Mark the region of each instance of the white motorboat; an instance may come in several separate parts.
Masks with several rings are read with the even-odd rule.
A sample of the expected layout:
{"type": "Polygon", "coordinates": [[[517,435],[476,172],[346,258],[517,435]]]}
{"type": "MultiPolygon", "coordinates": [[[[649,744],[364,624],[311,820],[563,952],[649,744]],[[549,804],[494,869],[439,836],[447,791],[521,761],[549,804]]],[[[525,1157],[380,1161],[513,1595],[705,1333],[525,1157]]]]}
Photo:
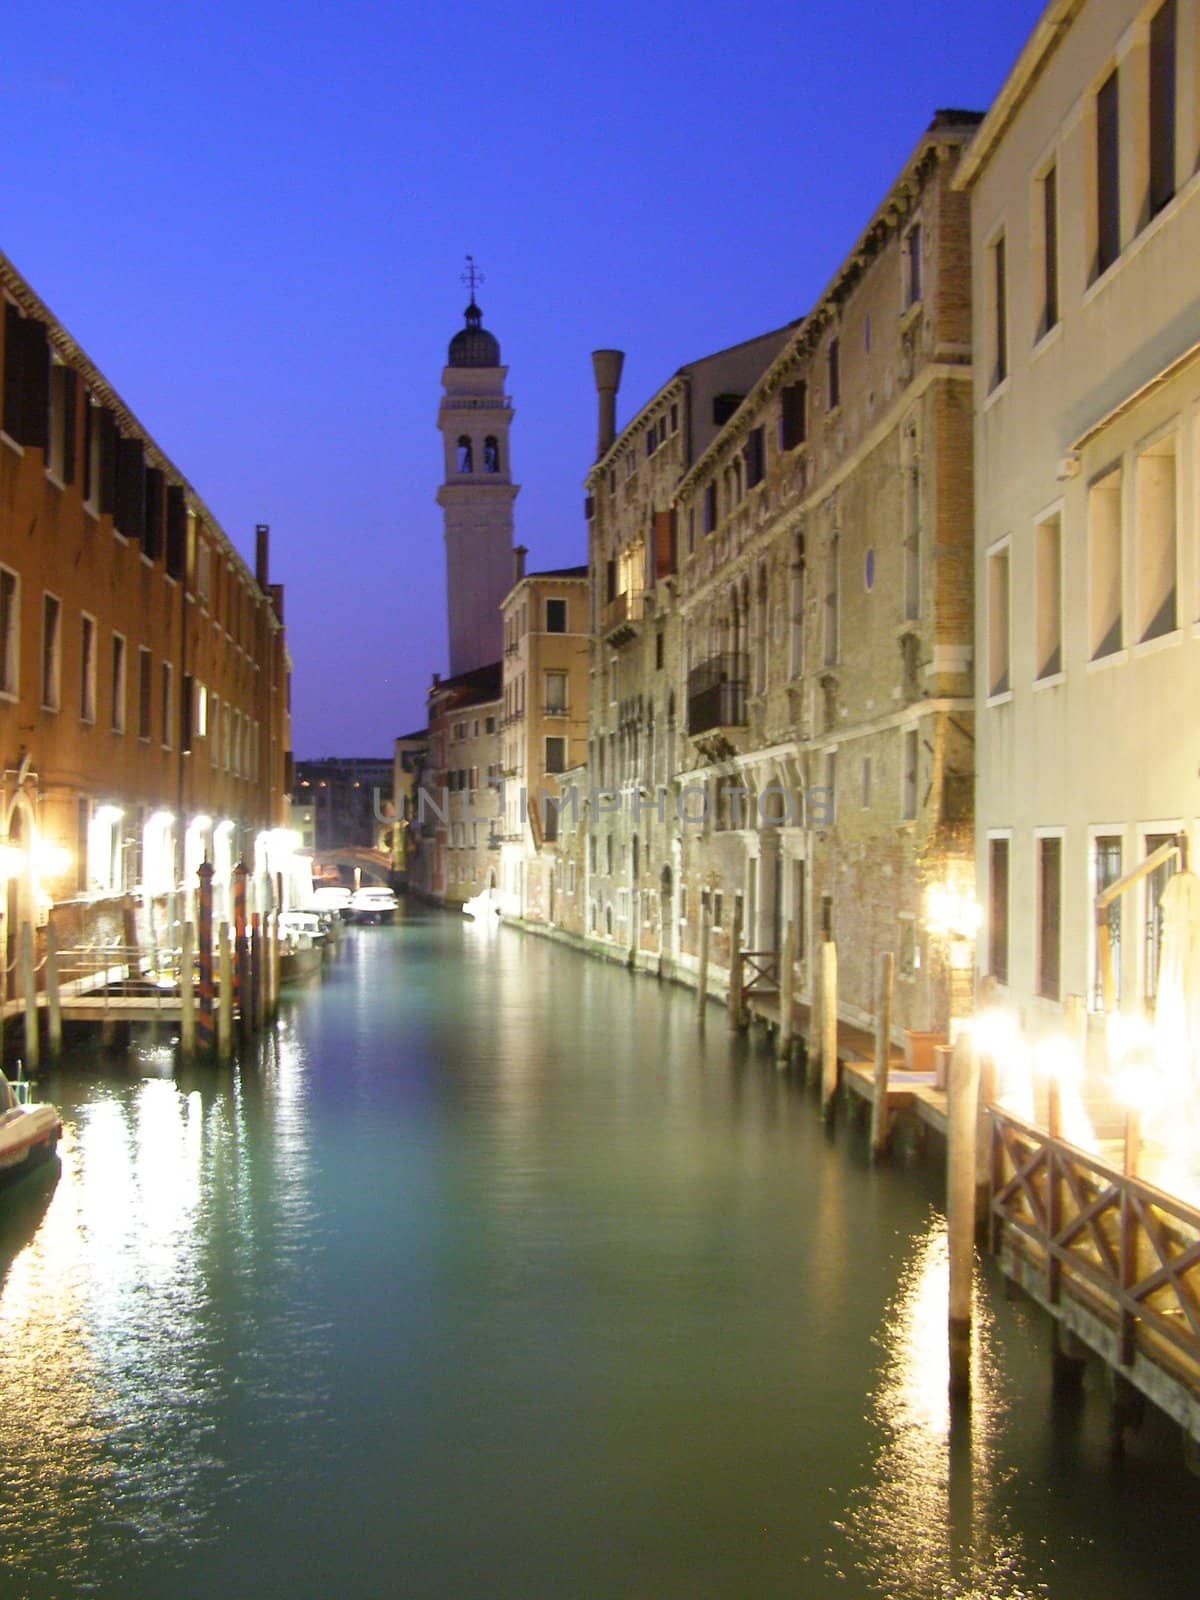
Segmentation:
{"type": "Polygon", "coordinates": [[[20,1103],[16,1091],[5,1075],[0,1071],[0,1189],[18,1181],[54,1157],[62,1131],[62,1123],[57,1109],[49,1105],[20,1103]]]}

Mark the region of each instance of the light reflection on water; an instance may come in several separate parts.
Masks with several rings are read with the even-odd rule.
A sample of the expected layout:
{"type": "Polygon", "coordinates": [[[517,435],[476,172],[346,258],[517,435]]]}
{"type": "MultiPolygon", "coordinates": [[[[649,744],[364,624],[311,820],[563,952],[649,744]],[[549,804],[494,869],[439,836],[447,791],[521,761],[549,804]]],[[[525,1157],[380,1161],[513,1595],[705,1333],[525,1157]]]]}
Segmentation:
{"type": "MultiPolygon", "coordinates": [[[[1200,1509],[1170,1453],[1140,1443],[1127,1476],[1109,1466],[1095,1405],[1052,1420],[1045,1329],[980,1279],[970,1413],[947,1402],[946,1281],[938,1164],[902,1144],[891,1165],[871,1167],[860,1126],[824,1130],[810,1095],[714,1013],[700,1036],[691,997],[509,932],[484,940],[446,918],[420,917],[349,937],[326,983],[288,1006],[276,1032],[240,1069],[175,1072],[163,1047],[82,1061],[42,1085],[66,1117],[61,1180],[0,1217],[0,1593],[24,1596],[354,1597],[652,1600],[933,1600],[1080,1600],[1104,1589],[1145,1600],[1157,1592],[1137,1495],[1200,1509]]],[[[1179,1567],[1200,1561],[1200,1534],[1183,1514],[1153,1533],[1179,1567]]]]}

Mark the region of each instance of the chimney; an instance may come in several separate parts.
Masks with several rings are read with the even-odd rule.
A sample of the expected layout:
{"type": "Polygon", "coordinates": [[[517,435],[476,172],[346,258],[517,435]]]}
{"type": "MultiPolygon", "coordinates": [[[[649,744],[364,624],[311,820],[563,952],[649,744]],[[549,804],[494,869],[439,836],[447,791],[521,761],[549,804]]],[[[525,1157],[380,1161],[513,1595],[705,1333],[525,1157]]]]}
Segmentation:
{"type": "Polygon", "coordinates": [[[624,352],[617,350],[599,350],[592,353],[594,372],[599,401],[597,459],[603,456],[613,444],[616,432],[616,397],[620,382],[624,359],[624,352]]]}
{"type": "Polygon", "coordinates": [[[264,594],[268,592],[269,550],[269,525],[259,523],[256,527],[256,581],[264,594]]]}
{"type": "Polygon", "coordinates": [[[514,548],[515,568],[515,583],[521,582],[525,577],[527,549],[524,545],[519,545],[514,548]]]}

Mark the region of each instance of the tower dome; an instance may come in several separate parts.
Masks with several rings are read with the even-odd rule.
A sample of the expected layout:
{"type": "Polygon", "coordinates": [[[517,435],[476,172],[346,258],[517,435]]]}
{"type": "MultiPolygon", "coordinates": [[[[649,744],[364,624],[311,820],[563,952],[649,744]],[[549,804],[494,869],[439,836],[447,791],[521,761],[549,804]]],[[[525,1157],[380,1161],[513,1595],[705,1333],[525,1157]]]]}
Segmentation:
{"type": "Polygon", "coordinates": [[[448,366],[458,368],[500,367],[500,347],[497,339],[482,326],[482,314],[473,297],[465,312],[466,326],[455,335],[450,342],[448,356],[448,366]]]}

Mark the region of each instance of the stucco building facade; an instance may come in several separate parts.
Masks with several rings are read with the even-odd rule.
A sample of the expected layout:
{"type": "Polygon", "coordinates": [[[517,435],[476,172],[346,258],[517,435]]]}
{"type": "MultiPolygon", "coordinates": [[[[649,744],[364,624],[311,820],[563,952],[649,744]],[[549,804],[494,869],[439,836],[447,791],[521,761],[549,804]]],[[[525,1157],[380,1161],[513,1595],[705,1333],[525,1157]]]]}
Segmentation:
{"type": "MultiPolygon", "coordinates": [[[[1022,1013],[1034,1038],[1061,1029],[1068,996],[1086,997],[1093,1061],[1104,1055],[1094,896],[1181,830],[1195,838],[1200,802],[1195,755],[1200,639],[1197,465],[1200,443],[1200,192],[1200,8],[1191,0],[1145,5],[1130,0],[1050,5],[982,126],[958,176],[971,201],[976,306],[975,347],[978,807],[977,869],[985,913],[978,967],[1022,1013]]],[[[1168,861],[1109,912],[1118,1006],[1153,1008],[1162,931],[1159,899],[1174,862],[1168,861]]]]}
{"type": "Polygon", "coordinates": [[[289,657],[284,634],[282,588],[269,582],[267,527],[257,529],[254,569],[243,560],[196,492],[15,268],[1,257],[3,414],[0,436],[0,742],[4,751],[0,836],[6,843],[4,912],[9,947],[22,920],[44,922],[53,904],[71,942],[83,936],[87,906],[131,895],[140,909],[143,934],[172,943],[194,892],[196,870],[206,856],[215,862],[218,915],[227,910],[230,871],[240,858],[267,879],[266,835],[285,824],[291,765],[289,657]]]}

